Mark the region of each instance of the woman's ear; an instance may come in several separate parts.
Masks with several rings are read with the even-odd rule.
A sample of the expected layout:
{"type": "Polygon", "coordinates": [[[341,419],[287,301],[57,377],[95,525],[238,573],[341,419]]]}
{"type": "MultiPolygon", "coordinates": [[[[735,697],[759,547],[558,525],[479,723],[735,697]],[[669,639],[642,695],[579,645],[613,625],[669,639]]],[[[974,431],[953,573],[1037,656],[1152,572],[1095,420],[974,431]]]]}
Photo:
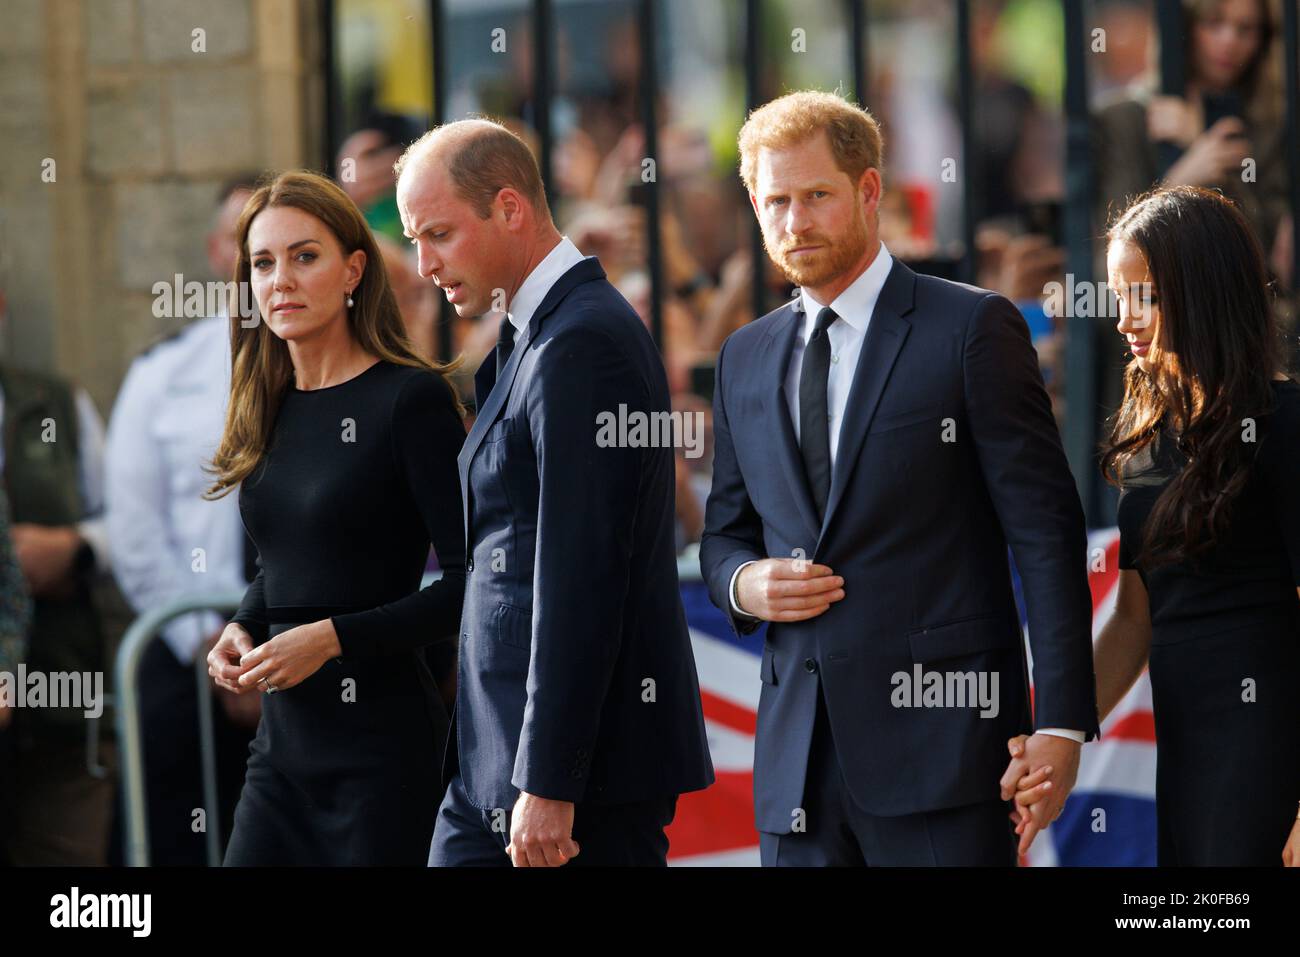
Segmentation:
{"type": "Polygon", "coordinates": [[[347,268],[348,284],[350,288],[354,289],[364,275],[367,259],[365,251],[361,249],[357,249],[350,254],[347,260],[347,268]]]}

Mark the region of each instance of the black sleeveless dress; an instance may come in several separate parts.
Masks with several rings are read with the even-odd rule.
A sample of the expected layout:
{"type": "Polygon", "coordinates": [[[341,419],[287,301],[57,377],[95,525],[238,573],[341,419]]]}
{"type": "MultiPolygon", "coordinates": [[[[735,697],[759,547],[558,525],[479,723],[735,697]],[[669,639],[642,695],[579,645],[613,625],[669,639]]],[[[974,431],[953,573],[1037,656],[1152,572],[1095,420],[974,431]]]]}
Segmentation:
{"type": "Polygon", "coordinates": [[[381,361],[340,385],[311,391],[288,390],[277,416],[267,454],[240,490],[241,514],[260,556],[260,569],[235,617],[259,644],[295,625],[332,618],[343,653],[295,687],[263,695],[263,716],[254,739],[225,865],[424,865],[442,792],[439,770],[450,721],[428,666],[431,646],[454,652],[464,589],[464,534],[457,457],[466,433],[449,388],[436,373],[381,361]],[[420,582],[431,542],[442,570],[441,579],[421,591],[420,582]]]}
{"type": "Polygon", "coordinates": [[[1249,482],[1234,507],[1229,536],[1196,564],[1182,562],[1145,569],[1133,559],[1140,552],[1141,530],[1160,492],[1186,463],[1172,436],[1164,433],[1126,467],[1118,509],[1121,568],[1139,570],[1148,592],[1152,627],[1149,667],[1157,742],[1158,863],[1162,866],[1217,865],[1280,866],[1281,852],[1296,818],[1300,792],[1300,484],[1300,385],[1274,382],[1275,411],[1255,422],[1256,453],[1249,482]]]}

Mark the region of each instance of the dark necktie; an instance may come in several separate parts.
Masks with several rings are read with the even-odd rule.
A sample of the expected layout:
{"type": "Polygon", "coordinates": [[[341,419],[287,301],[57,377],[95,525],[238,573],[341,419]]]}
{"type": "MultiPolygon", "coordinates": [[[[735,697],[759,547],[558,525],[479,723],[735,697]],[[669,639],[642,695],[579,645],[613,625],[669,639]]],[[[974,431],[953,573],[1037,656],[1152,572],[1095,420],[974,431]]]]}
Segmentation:
{"type": "Polygon", "coordinates": [[[499,329],[499,334],[496,349],[496,375],[498,379],[509,359],[514,346],[514,336],[515,328],[508,315],[503,317],[499,329]]]}
{"type": "Polygon", "coordinates": [[[810,489],[820,518],[824,518],[831,484],[830,432],[827,387],[831,355],[831,349],[827,329],[838,317],[830,307],[824,307],[820,312],[803,354],[799,387],[800,431],[800,445],[810,489]]]}

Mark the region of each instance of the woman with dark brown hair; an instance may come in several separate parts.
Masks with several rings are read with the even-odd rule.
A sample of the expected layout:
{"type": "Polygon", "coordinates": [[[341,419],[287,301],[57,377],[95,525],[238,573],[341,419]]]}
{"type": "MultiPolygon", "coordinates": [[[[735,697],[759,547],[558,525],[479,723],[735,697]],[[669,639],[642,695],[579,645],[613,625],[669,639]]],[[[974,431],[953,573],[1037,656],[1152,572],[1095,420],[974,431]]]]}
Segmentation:
{"type": "Polygon", "coordinates": [[[355,204],[331,181],[313,173],[291,171],[252,194],[239,221],[236,281],[250,284],[258,316],[231,307],[232,386],[224,434],[213,461],[213,498],[240,486],[240,509],[262,566],[209,658],[209,670],[219,685],[235,692],[266,694],[225,864],[424,864],[440,799],[440,766],[449,720],[430,667],[448,669],[453,660],[464,586],[463,516],[456,459],[465,436],[460,406],[446,380],[447,367],[428,363],[410,346],[373,237],[355,204]],[[431,542],[443,573],[438,582],[419,588],[431,542]]]}
{"type": "MultiPolygon", "coordinates": [[[[1155,190],[1130,206],[1108,231],[1108,278],[1119,303],[1119,328],[1133,357],[1126,370],[1125,395],[1102,455],[1103,472],[1119,487],[1120,569],[1116,610],[1095,643],[1098,709],[1103,720],[1148,666],[1157,738],[1158,861],[1162,865],[1300,865],[1300,416],[1300,387],[1283,373],[1262,253],[1240,210],[1217,192],[1186,186],[1155,190]]],[[[1041,798],[1043,777],[1033,768],[1020,782],[1017,803],[1026,808],[1041,798]]]]}
{"type": "Polygon", "coordinates": [[[1282,88],[1276,67],[1274,5],[1270,0],[1181,0],[1185,24],[1183,59],[1187,81],[1180,95],[1162,95],[1156,90],[1154,71],[1144,83],[1099,106],[1094,119],[1093,144],[1101,216],[1109,216],[1139,194],[1159,185],[1194,185],[1221,189],[1239,204],[1267,253],[1287,211],[1287,179],[1282,88]]]}

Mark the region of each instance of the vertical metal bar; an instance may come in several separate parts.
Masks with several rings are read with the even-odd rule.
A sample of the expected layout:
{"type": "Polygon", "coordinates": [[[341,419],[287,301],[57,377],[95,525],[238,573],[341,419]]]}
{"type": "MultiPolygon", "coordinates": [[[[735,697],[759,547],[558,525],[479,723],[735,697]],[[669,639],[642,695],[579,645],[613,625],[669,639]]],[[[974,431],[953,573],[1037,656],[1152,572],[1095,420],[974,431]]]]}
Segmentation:
{"type": "Polygon", "coordinates": [[[1289,192],[1292,221],[1292,263],[1291,290],[1296,301],[1300,302],[1300,220],[1300,0],[1285,0],[1282,25],[1285,55],[1286,133],[1285,140],[1289,171],[1289,192]]]}
{"type": "Polygon", "coordinates": [[[335,155],[340,144],[337,112],[339,107],[337,62],[337,33],[335,25],[336,7],[335,0],[324,0],[320,8],[323,53],[326,60],[324,91],[324,155],[321,167],[331,179],[336,176],[335,155]]]}
{"type": "Polygon", "coordinates": [[[445,58],[445,10],[442,0],[428,0],[430,31],[432,83],[432,125],[436,126],[444,123],[447,95],[446,84],[447,72],[445,58]]]}
{"type": "Polygon", "coordinates": [[[963,250],[959,274],[965,282],[973,282],[975,278],[975,185],[980,176],[978,149],[973,124],[973,69],[971,45],[970,0],[956,0],[956,17],[955,32],[958,97],[958,120],[960,125],[963,156],[962,165],[962,236],[963,250]]]}
{"type": "Polygon", "coordinates": [[[138,668],[146,645],[154,637],[154,633],[141,627],[130,626],[119,645],[115,664],[117,708],[116,717],[119,751],[121,763],[121,786],[123,794],[124,859],[127,866],[142,867],[149,865],[149,838],[147,824],[147,794],[144,782],[143,732],[138,702],[138,668]]]}
{"type": "Polygon", "coordinates": [[[845,0],[849,30],[851,75],[854,93],[857,103],[865,108],[867,104],[867,94],[869,55],[866,38],[867,22],[866,0],[845,0]]]}
{"type": "Polygon", "coordinates": [[[640,34],[640,63],[639,91],[646,156],[653,160],[654,175],[643,192],[646,199],[647,263],[650,280],[650,328],[655,342],[663,351],[663,304],[664,300],[660,218],[661,198],[659,186],[660,169],[657,148],[657,116],[658,72],[656,35],[655,0],[639,0],[640,34]]]}
{"type": "MultiPolygon", "coordinates": [[[[1066,247],[1067,269],[1079,283],[1092,280],[1092,184],[1090,126],[1085,52],[1087,43],[1083,3],[1065,3],[1064,8],[1066,156],[1066,195],[1063,210],[1063,236],[1066,247]]],[[[1065,448],[1089,525],[1101,524],[1098,502],[1094,500],[1097,474],[1095,454],[1097,431],[1096,413],[1098,376],[1095,317],[1074,315],[1070,308],[1067,315],[1065,448]]]]}
{"type": "MultiPolygon", "coordinates": [[[[760,105],[761,89],[760,56],[762,38],[761,31],[761,0],[745,0],[745,39],[744,43],[745,63],[746,115],[760,105]]],[[[753,266],[751,281],[751,297],[752,309],[755,319],[768,311],[765,279],[767,262],[760,225],[756,218],[751,225],[751,257],[753,266]]]]}
{"type": "MultiPolygon", "coordinates": [[[[1161,94],[1182,97],[1186,94],[1185,25],[1182,2],[1156,2],[1156,21],[1159,37],[1159,66],[1161,94]]],[[[1160,176],[1164,176],[1182,153],[1181,147],[1172,142],[1161,142],[1156,145],[1160,176]]]]}
{"type": "MultiPolygon", "coordinates": [[[[432,121],[434,127],[446,122],[447,83],[447,70],[445,53],[446,13],[442,0],[429,0],[429,16],[431,32],[431,57],[433,92],[432,103],[432,121]]],[[[453,331],[457,316],[453,307],[442,293],[438,290],[439,321],[437,325],[437,360],[447,362],[453,358],[453,331]]]]}
{"type": "Polygon", "coordinates": [[[205,843],[208,865],[214,867],[221,865],[223,851],[220,840],[221,824],[217,779],[215,731],[212,712],[213,696],[205,656],[201,654],[196,657],[194,665],[197,690],[202,786],[206,819],[205,824],[205,843]]]}
{"type": "Polygon", "coordinates": [[[553,202],[555,198],[552,170],[553,142],[551,124],[551,100],[553,92],[554,76],[552,64],[553,36],[553,10],[551,0],[533,0],[533,48],[534,57],[533,102],[534,110],[533,123],[539,142],[539,165],[548,202],[553,202]]]}
{"type": "MultiPolygon", "coordinates": [[[[114,665],[116,720],[121,769],[125,860],[128,866],[149,866],[149,843],[147,823],[147,796],[144,771],[143,730],[140,712],[138,668],[149,643],[158,638],[164,626],[175,618],[198,611],[216,611],[224,615],[232,614],[239,606],[243,596],[239,591],[203,597],[180,598],[141,615],[129,626],[117,648],[114,665]]],[[[200,740],[205,752],[200,756],[205,766],[216,760],[210,748],[213,737],[209,735],[200,740]]],[[[216,821],[209,820],[209,828],[220,827],[219,815],[216,821]]],[[[207,715],[211,714],[209,697],[207,715]]]]}

